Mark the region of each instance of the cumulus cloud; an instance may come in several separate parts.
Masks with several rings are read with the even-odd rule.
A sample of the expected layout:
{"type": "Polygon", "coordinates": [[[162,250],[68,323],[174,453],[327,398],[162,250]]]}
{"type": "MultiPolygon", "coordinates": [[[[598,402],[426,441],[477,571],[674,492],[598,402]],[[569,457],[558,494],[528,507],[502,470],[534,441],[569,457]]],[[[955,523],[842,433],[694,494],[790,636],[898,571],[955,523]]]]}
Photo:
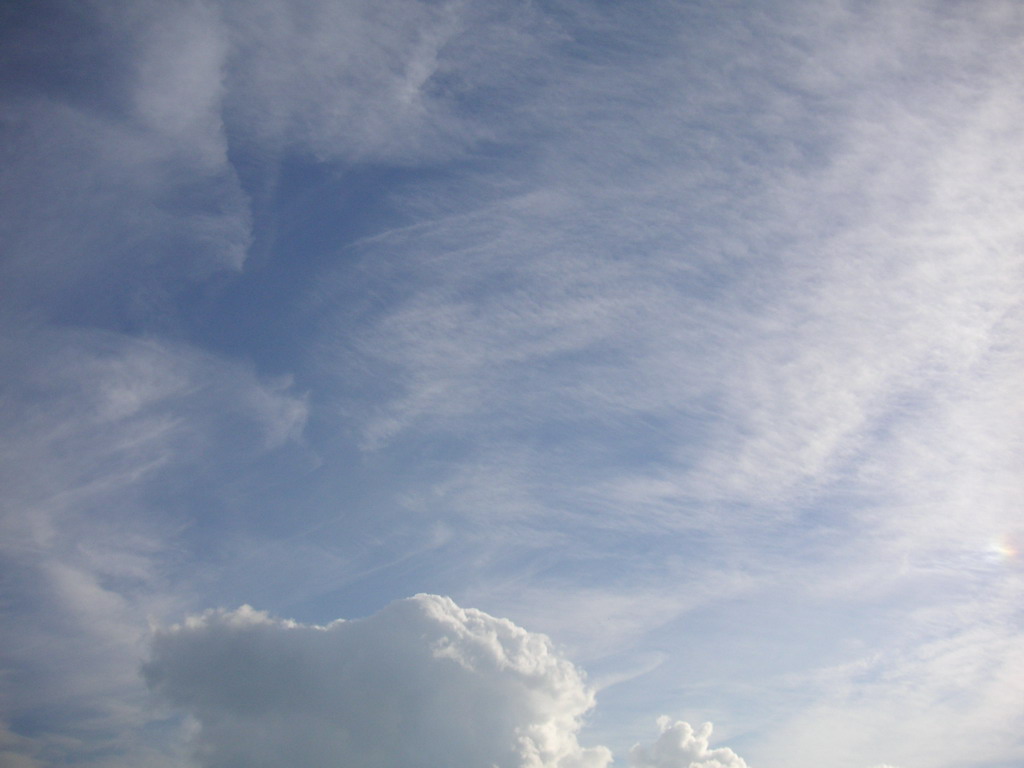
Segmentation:
{"type": "Polygon", "coordinates": [[[709,741],[712,731],[712,723],[705,723],[696,732],[689,723],[681,721],[673,722],[668,717],[661,717],[658,721],[661,733],[657,740],[648,748],[638,744],[630,750],[630,765],[634,768],[747,768],[747,763],[729,748],[709,748],[709,741]]]}
{"type": "MultiPolygon", "coordinates": [[[[312,625],[279,619],[245,605],[236,610],[211,610],[155,634],[150,661],[142,669],[149,686],[167,702],[185,710],[199,726],[194,733],[195,756],[201,766],[353,765],[366,766],[491,766],[495,768],[607,768],[613,757],[605,746],[582,747],[577,738],[584,717],[596,701],[583,673],[554,649],[548,638],[478,610],[461,608],[448,597],[422,594],[395,602],[369,618],[312,625]]],[[[747,768],[747,763],[729,748],[710,748],[711,723],[698,728],[663,717],[658,720],[661,733],[650,746],[634,745],[628,758],[631,768],[747,768]]]]}
{"type": "Polygon", "coordinates": [[[510,622],[473,609],[462,609],[446,597],[420,595],[393,603],[372,617],[317,626],[276,619],[246,606],[234,611],[211,611],[156,634],[144,673],[149,685],[171,703],[183,708],[199,723],[195,754],[201,766],[358,765],[365,768],[397,766],[486,766],[534,768],[605,768],[612,760],[606,747],[582,748],[576,739],[583,715],[594,705],[594,695],[581,672],[558,654],[545,636],[528,632],[510,622]]]}

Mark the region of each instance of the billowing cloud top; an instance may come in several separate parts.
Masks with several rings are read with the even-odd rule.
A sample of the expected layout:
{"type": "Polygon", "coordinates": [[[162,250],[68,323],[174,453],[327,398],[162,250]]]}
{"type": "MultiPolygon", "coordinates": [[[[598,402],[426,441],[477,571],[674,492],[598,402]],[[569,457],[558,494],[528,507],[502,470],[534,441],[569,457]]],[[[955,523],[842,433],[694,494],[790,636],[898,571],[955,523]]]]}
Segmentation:
{"type": "Polygon", "coordinates": [[[476,610],[461,608],[445,596],[420,595],[393,603],[370,618],[316,626],[275,619],[246,606],[234,611],[211,611],[157,634],[145,673],[150,684],[173,703],[187,709],[200,724],[197,756],[201,766],[310,766],[349,765],[370,768],[458,766],[497,766],[501,768],[604,768],[612,759],[605,747],[582,748],[576,740],[582,717],[594,704],[594,696],[580,672],[554,650],[548,639],[476,610]]]}
{"type": "Polygon", "coordinates": [[[633,768],[747,768],[747,763],[729,748],[709,748],[709,738],[712,732],[712,725],[706,722],[696,733],[689,723],[680,721],[673,723],[667,716],[659,719],[661,734],[650,749],[638,744],[630,751],[630,763],[633,768]]]}

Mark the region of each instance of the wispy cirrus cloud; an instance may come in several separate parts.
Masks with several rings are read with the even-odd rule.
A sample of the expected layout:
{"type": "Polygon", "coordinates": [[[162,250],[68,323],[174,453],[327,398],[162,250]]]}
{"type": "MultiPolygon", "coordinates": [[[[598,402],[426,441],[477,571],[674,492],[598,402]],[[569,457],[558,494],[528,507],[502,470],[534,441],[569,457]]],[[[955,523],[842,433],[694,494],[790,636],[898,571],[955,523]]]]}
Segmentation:
{"type": "MultiPolygon", "coordinates": [[[[760,158],[761,189],[746,190],[719,167],[715,181],[738,193],[728,202],[742,213],[714,220],[716,251],[692,235],[705,227],[703,184],[678,182],[671,170],[565,188],[553,179],[572,175],[574,157],[552,159],[557,172],[540,174],[532,191],[364,243],[368,260],[389,253],[393,266],[371,266],[400,301],[378,316],[371,312],[353,355],[390,372],[394,395],[369,412],[366,436],[371,446],[406,427],[487,423],[500,431],[515,423],[570,413],[578,420],[611,421],[639,413],[693,427],[677,443],[674,476],[680,495],[783,503],[795,489],[832,480],[860,455],[894,407],[963,372],[964,362],[996,342],[1002,317],[1016,303],[1019,265],[1012,256],[1013,219],[1005,205],[963,210],[965,190],[984,184],[993,203],[1013,194],[1014,180],[1001,171],[1002,151],[979,155],[976,149],[1010,128],[999,95],[1009,86],[994,67],[974,87],[945,94],[925,81],[909,105],[879,97],[874,85],[894,70],[925,77],[905,61],[887,56],[853,79],[852,93],[818,95],[845,119],[834,121],[825,160],[784,163],[765,149],[760,158]],[[739,240],[743,251],[723,254],[721,244],[739,240]],[[694,448],[692,435],[708,423],[706,440],[694,448]],[[658,232],[657,248],[644,240],[644,229],[658,232]],[[964,114],[967,100],[981,108],[964,114]]],[[[646,111],[685,132],[672,103],[644,104],[646,111]]],[[[616,146],[598,137],[578,142],[598,157],[616,156],[616,146]]],[[[588,110],[585,90],[562,109],[588,110]]],[[[799,66],[794,81],[813,94],[799,66]]],[[[787,102],[816,120],[809,104],[787,102]]],[[[618,83],[603,81],[603,99],[618,83]]],[[[777,85],[765,97],[784,100],[777,85]]],[[[916,51],[915,40],[893,42],[916,51]]],[[[371,279],[363,290],[381,292],[371,279]]],[[[707,119],[722,118],[708,106],[707,119]]]]}

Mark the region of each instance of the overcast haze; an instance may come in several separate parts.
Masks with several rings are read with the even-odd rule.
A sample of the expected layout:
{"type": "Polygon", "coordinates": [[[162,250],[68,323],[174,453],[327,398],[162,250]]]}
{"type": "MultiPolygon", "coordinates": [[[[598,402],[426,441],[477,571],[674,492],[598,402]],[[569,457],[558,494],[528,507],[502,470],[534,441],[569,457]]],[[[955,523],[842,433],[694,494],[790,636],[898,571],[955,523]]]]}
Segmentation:
{"type": "Polygon", "coordinates": [[[1012,768],[1024,764],[1024,3],[1013,0],[621,0],[83,0],[11,0],[0,11],[0,767],[319,768],[1012,768]]]}

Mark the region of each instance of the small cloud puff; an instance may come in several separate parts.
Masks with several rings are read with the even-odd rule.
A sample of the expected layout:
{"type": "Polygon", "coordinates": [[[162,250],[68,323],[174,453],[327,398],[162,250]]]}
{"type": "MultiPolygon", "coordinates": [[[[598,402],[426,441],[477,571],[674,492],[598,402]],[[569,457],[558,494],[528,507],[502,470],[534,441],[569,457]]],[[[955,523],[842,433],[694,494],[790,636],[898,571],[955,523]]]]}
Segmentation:
{"type": "Polygon", "coordinates": [[[679,721],[672,723],[668,717],[662,717],[657,720],[662,733],[650,748],[637,744],[630,750],[630,767],[635,768],[747,768],[747,763],[730,749],[726,748],[709,749],[709,740],[712,730],[712,723],[704,723],[696,733],[689,723],[679,721]]]}
{"type": "Polygon", "coordinates": [[[184,709],[199,723],[195,754],[200,765],[295,766],[356,765],[366,768],[461,766],[493,766],[497,768],[607,768],[612,754],[605,747],[581,748],[576,737],[583,717],[595,700],[580,671],[553,650],[549,639],[478,611],[463,609],[446,597],[420,595],[393,603],[370,618],[314,626],[279,620],[245,606],[235,611],[211,611],[154,635],[151,659],[142,669],[149,685],[171,703],[184,709]]]}

